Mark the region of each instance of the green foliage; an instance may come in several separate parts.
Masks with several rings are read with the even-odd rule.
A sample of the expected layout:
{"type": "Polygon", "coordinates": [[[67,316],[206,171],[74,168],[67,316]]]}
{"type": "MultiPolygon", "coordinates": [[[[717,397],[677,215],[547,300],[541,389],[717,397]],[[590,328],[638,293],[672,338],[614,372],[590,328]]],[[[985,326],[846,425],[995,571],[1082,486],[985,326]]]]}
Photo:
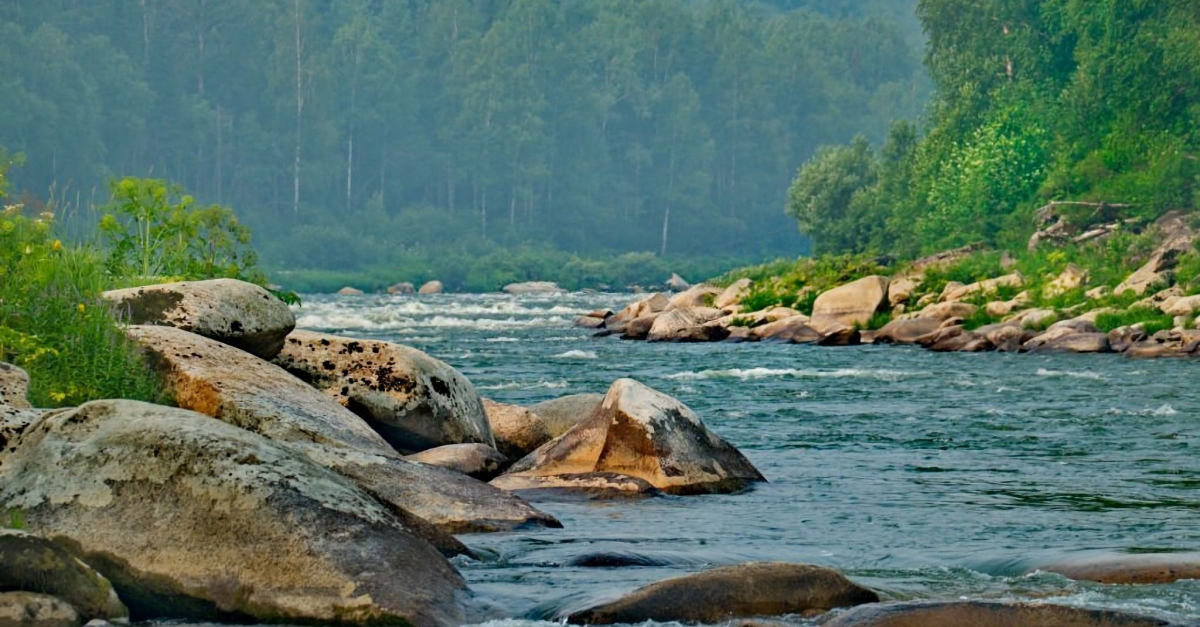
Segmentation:
{"type": "Polygon", "coordinates": [[[166,400],[157,378],[148,370],[139,351],[118,327],[114,312],[100,294],[111,286],[102,254],[94,248],[65,246],[54,234],[53,216],[47,213],[31,219],[23,215],[20,205],[11,205],[0,216],[0,359],[24,368],[31,375],[30,401],[38,407],[72,406],[90,400],[106,398],[127,398],[150,401],[166,400]]]}
{"type": "Polygon", "coordinates": [[[741,304],[744,310],[751,312],[766,310],[777,306],[790,307],[796,303],[797,297],[796,293],[785,289],[779,284],[772,282],[762,282],[754,284],[742,299],[741,304]]]}
{"type": "Polygon", "coordinates": [[[876,160],[866,137],[858,136],[847,147],[827,146],[818,149],[816,156],[801,167],[789,190],[786,212],[798,222],[801,230],[812,238],[814,252],[820,253],[865,250],[871,241],[871,228],[883,225],[872,221],[856,198],[862,191],[875,185],[878,179],[876,160]]]}
{"type": "Polygon", "coordinates": [[[193,197],[183,194],[180,187],[158,180],[127,177],[111,183],[112,201],[106,206],[99,227],[108,247],[108,269],[115,276],[130,277],[135,281],[160,282],[164,277],[179,280],[218,278],[235,278],[263,284],[266,276],[256,269],[257,255],[251,247],[251,231],[238,221],[230,209],[216,205],[197,209],[193,197]]]}
{"type": "Polygon", "coordinates": [[[26,524],[23,511],[19,509],[12,509],[8,510],[0,510],[0,526],[6,527],[10,529],[21,530],[26,530],[26,524]]]}
{"type": "Polygon", "coordinates": [[[1101,331],[1106,333],[1120,327],[1131,326],[1142,323],[1147,334],[1152,334],[1165,330],[1169,330],[1175,326],[1173,317],[1153,308],[1141,307],[1135,307],[1123,311],[1111,313],[1104,313],[1097,316],[1095,324],[1101,331]]]}

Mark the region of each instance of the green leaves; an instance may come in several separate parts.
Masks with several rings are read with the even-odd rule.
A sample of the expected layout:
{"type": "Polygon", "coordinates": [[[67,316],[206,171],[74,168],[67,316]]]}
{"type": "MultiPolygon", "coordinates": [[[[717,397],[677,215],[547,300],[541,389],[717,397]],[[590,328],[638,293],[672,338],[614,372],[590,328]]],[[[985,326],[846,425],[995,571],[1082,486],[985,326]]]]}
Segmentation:
{"type": "Polygon", "coordinates": [[[216,205],[196,209],[193,197],[183,194],[180,187],[158,180],[128,177],[111,183],[112,200],[106,207],[98,227],[108,247],[108,268],[114,276],[125,277],[137,282],[170,279],[186,280],[225,277],[265,284],[265,276],[256,268],[257,256],[251,246],[251,231],[239,222],[230,209],[216,205]]]}

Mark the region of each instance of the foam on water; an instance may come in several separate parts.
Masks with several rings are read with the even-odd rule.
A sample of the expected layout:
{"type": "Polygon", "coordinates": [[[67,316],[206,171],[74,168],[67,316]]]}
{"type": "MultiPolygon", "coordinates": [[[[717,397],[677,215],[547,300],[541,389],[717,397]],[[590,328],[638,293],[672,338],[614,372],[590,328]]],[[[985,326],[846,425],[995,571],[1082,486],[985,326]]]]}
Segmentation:
{"type": "Polygon", "coordinates": [[[571,350],[552,356],[558,359],[582,359],[587,360],[598,359],[597,353],[593,351],[575,350],[571,350]]]}
{"type": "Polygon", "coordinates": [[[1036,375],[1042,377],[1059,377],[1098,380],[1102,380],[1105,378],[1098,373],[1087,371],[1060,371],[1040,368],[1036,371],[1036,375]]]}
{"type": "Polygon", "coordinates": [[[848,368],[831,370],[797,369],[792,368],[780,369],[759,367],[746,369],[726,369],[683,372],[668,375],[664,378],[672,380],[688,380],[733,379],[748,380],[774,378],[832,378],[836,379],[847,378],[859,378],[895,381],[915,375],[910,372],[881,369],[870,369],[848,368]]]}

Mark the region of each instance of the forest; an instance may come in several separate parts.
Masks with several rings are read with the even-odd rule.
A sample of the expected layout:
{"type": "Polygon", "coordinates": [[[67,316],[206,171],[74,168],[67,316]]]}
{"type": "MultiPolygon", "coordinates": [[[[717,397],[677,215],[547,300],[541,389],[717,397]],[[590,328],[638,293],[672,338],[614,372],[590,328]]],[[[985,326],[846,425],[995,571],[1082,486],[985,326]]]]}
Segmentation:
{"type": "Polygon", "coordinates": [[[920,0],[916,11],[928,37],[925,62],[935,86],[935,97],[921,124],[895,123],[881,145],[861,136],[844,145],[823,147],[799,172],[789,192],[788,212],[812,238],[816,253],[867,252],[901,258],[976,243],[1021,250],[1035,228],[1034,211],[1053,201],[1084,201],[1083,215],[1066,216],[1075,221],[1104,220],[1144,225],[1172,209],[1195,210],[1200,200],[1200,4],[1194,0],[1012,0],[1000,3],[965,0],[920,0]]]}
{"type": "MultiPolygon", "coordinates": [[[[0,4],[0,146],[24,159],[10,174],[10,197],[31,208],[51,206],[64,224],[91,224],[122,176],[170,180],[202,202],[228,206],[254,233],[262,264],[273,276],[316,271],[339,277],[374,273],[378,281],[441,278],[452,288],[495,288],[494,283],[574,263],[585,281],[584,258],[599,266],[623,254],[626,265],[693,259],[751,260],[807,252],[808,243],[784,211],[789,181],[820,146],[847,142],[857,134],[880,143],[895,120],[920,120],[932,87],[920,59],[925,37],[912,0],[780,0],[774,3],[727,0],[344,0],[43,0],[0,4]]],[[[927,10],[925,28],[934,34],[931,67],[940,87],[973,68],[939,66],[940,27],[927,10]]],[[[938,119],[965,119],[970,112],[942,108],[938,119]]],[[[980,86],[979,101],[999,86],[980,86]]]]}

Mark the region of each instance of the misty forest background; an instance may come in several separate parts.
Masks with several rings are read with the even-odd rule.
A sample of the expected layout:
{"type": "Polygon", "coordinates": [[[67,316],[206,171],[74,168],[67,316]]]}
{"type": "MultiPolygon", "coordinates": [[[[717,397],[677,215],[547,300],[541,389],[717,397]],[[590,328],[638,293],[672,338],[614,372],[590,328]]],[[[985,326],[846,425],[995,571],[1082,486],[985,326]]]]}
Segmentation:
{"type": "Polygon", "coordinates": [[[171,180],[204,202],[229,206],[254,232],[263,263],[275,279],[313,290],[440,278],[452,289],[495,289],[507,281],[550,277],[573,287],[664,278],[669,269],[699,280],[739,263],[815,252],[864,252],[903,256],[974,242],[1011,246],[1029,235],[1034,208],[1053,198],[1127,203],[1140,218],[1196,205],[1200,127],[1200,4],[1192,0],[781,0],[770,2],[720,0],[43,0],[0,4],[0,146],[26,157],[11,173],[10,196],[34,208],[48,203],[69,223],[86,224],[109,198],[107,181],[127,175],[171,180]]]}

